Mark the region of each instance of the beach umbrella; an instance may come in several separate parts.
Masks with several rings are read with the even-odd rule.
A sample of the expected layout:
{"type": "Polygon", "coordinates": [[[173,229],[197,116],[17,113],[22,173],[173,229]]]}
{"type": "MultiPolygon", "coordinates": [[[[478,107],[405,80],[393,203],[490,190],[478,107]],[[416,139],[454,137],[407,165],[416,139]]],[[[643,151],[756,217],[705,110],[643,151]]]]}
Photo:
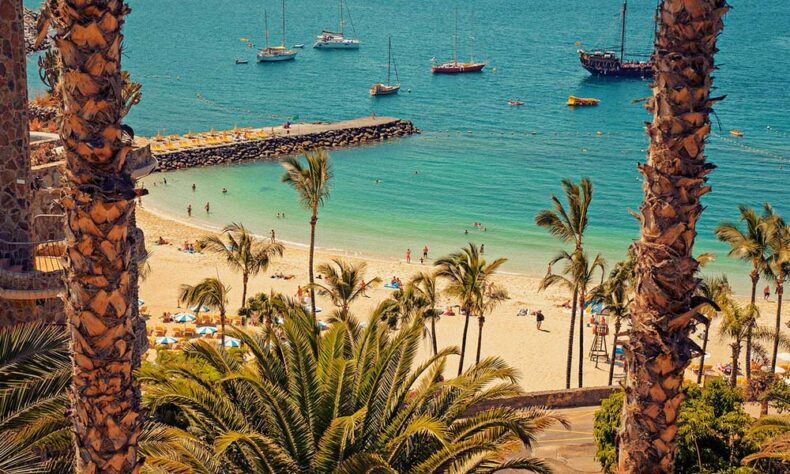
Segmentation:
{"type": "Polygon", "coordinates": [[[780,375],[785,373],[787,371],[784,368],[780,367],[776,367],[775,369],[775,373],[780,375]]]}
{"type": "Polygon", "coordinates": [[[325,330],[329,329],[329,324],[321,320],[318,320],[317,322],[317,326],[318,324],[320,330],[325,330]]]}
{"type": "Polygon", "coordinates": [[[196,305],[188,309],[194,312],[209,312],[210,310],[211,309],[204,305],[199,306],[197,305],[196,305]]]}
{"type": "Polygon", "coordinates": [[[238,339],[231,337],[225,337],[225,344],[224,342],[225,347],[240,347],[242,342],[238,339]]]}
{"type": "Polygon", "coordinates": [[[164,336],[162,337],[158,337],[154,340],[157,344],[168,345],[173,344],[177,342],[177,339],[173,337],[168,336],[164,336]]]}
{"type": "Polygon", "coordinates": [[[183,323],[195,321],[196,318],[194,314],[188,313],[179,313],[175,315],[174,314],[173,319],[174,321],[179,323],[183,323]]]}
{"type": "Polygon", "coordinates": [[[218,329],[214,326],[201,326],[203,327],[198,327],[196,331],[197,334],[202,335],[212,334],[216,333],[218,329]]]}
{"type": "Polygon", "coordinates": [[[787,352],[777,353],[777,359],[782,361],[789,362],[790,362],[790,353],[787,352]]]}
{"type": "Polygon", "coordinates": [[[138,299],[138,306],[143,306],[145,303],[145,301],[141,299],[138,299]]]}

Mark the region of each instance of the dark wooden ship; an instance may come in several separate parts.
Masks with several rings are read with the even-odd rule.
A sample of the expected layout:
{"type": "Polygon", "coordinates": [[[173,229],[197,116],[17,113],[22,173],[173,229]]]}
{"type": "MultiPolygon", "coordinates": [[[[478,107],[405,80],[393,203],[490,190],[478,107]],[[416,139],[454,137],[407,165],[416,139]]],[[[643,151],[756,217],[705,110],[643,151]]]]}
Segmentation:
{"type": "Polygon", "coordinates": [[[617,52],[606,50],[586,51],[582,49],[578,50],[580,61],[583,67],[592,74],[596,76],[632,78],[651,78],[653,75],[653,64],[652,57],[647,60],[626,60],[625,55],[625,31],[627,7],[627,0],[624,0],[621,15],[621,24],[619,56],[617,52]]]}

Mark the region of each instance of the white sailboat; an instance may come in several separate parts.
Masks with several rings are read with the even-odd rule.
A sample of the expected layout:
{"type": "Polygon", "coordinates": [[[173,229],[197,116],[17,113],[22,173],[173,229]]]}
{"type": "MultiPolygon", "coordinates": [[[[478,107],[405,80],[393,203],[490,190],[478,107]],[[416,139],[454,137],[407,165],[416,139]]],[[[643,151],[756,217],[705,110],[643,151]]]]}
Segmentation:
{"type": "Polygon", "coordinates": [[[371,96],[379,96],[396,94],[400,90],[400,86],[397,68],[396,64],[394,70],[395,68],[396,84],[390,84],[391,76],[391,70],[394,63],[392,56],[392,46],[391,37],[390,35],[388,45],[388,55],[387,78],[386,83],[377,83],[372,86],[369,91],[371,96]]]}
{"type": "Polygon", "coordinates": [[[285,46],[286,40],[285,0],[282,0],[282,41],[280,45],[276,46],[269,46],[268,16],[265,11],[265,36],[266,40],[265,47],[259,50],[257,54],[257,62],[273,62],[293,60],[299,51],[289,49],[285,46]]]}
{"type": "MultiPolygon", "coordinates": [[[[340,15],[339,22],[339,31],[335,32],[327,30],[322,31],[317,37],[313,47],[317,49],[358,49],[360,45],[360,41],[356,37],[348,38],[345,35],[344,0],[339,0],[340,15]]],[[[353,31],[353,22],[347,4],[345,8],[348,13],[349,20],[353,31]]]]}

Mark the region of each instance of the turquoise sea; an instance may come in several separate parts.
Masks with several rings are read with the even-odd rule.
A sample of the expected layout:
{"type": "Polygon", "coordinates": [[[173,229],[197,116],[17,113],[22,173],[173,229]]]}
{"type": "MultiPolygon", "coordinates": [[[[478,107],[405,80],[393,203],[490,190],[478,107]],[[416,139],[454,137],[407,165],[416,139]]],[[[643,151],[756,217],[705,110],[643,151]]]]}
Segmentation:
{"type": "MultiPolygon", "coordinates": [[[[472,2],[437,0],[347,0],[362,47],[359,51],[320,51],[310,48],[314,35],[337,24],[336,0],[288,0],[288,43],[306,43],[295,62],[259,65],[241,37],[263,44],[263,9],[268,9],[273,38],[279,35],[280,2],[276,0],[131,0],[132,13],[127,22],[124,65],[144,87],[143,101],[126,120],[139,134],[172,133],[304,121],[345,119],[374,113],[412,120],[425,133],[399,141],[332,152],[335,179],[332,194],[318,221],[318,246],[399,259],[409,246],[415,254],[427,243],[433,256],[456,249],[470,240],[486,246],[486,255],[509,257],[505,271],[541,274],[560,245],[532,222],[536,211],[549,205],[550,193],[560,191],[559,179],[589,176],[596,185],[586,248],[615,262],[638,233],[638,223],[627,211],[640,205],[642,183],[635,164],[644,160],[647,140],[642,123],[651,119],[642,106],[631,101],[650,95],[647,81],[594,79],[578,65],[576,41],[588,48],[615,46],[618,35],[620,0],[480,0],[472,2]],[[474,47],[476,58],[490,61],[485,73],[452,77],[431,75],[430,58],[446,59],[451,55],[453,12],[459,6],[461,58],[474,47]],[[385,78],[387,35],[391,35],[403,90],[398,97],[369,98],[367,87],[385,78]],[[570,109],[563,104],[569,94],[601,98],[599,107],[570,109]],[[509,97],[525,100],[524,107],[508,107],[509,97]],[[473,228],[474,221],[483,222],[486,233],[473,228]],[[250,59],[249,65],[235,65],[235,58],[250,59]]],[[[737,217],[737,204],[759,205],[767,200],[790,218],[788,84],[790,69],[790,4],[786,0],[734,1],[721,37],[715,86],[728,98],[716,107],[715,128],[706,152],[718,168],[710,177],[714,190],[705,200],[707,207],[699,226],[698,251],[714,251],[720,256],[709,272],[727,272],[741,292],[747,285],[744,266],[731,261],[711,233],[717,222],[737,217]],[[740,128],[746,136],[737,140],[727,132],[740,128]]],[[[283,240],[308,242],[307,213],[299,208],[294,193],[278,181],[283,171],[277,163],[257,163],[157,174],[145,180],[151,193],[144,206],[186,219],[186,205],[192,203],[196,223],[219,226],[236,220],[264,235],[273,227],[283,240]],[[202,210],[206,200],[212,204],[210,216],[202,210]],[[287,219],[276,219],[276,212],[286,212],[287,219]]],[[[626,48],[637,53],[650,50],[655,0],[629,1],[626,48]]],[[[31,89],[41,89],[31,61],[31,89]]]]}

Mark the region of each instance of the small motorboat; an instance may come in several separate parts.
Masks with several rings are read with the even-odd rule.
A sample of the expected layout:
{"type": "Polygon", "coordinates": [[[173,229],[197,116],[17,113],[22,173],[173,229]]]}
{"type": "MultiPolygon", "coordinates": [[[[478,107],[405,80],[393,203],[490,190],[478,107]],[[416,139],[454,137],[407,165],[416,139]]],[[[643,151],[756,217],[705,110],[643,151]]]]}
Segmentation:
{"type": "Polygon", "coordinates": [[[511,99],[509,100],[508,101],[508,105],[513,106],[522,106],[526,103],[522,102],[524,101],[511,99]]]}
{"type": "Polygon", "coordinates": [[[600,104],[600,100],[595,98],[587,98],[572,96],[568,96],[567,106],[592,106],[600,104]]]}
{"type": "Polygon", "coordinates": [[[292,47],[295,49],[302,49],[306,46],[304,44],[300,43],[298,44],[294,44],[292,47]]]}
{"type": "Polygon", "coordinates": [[[236,59],[235,62],[237,65],[242,64],[248,64],[249,61],[245,59],[236,59]]]}
{"type": "Polygon", "coordinates": [[[743,137],[744,135],[745,134],[741,131],[742,130],[734,129],[729,132],[732,136],[739,137],[743,137]]]}

